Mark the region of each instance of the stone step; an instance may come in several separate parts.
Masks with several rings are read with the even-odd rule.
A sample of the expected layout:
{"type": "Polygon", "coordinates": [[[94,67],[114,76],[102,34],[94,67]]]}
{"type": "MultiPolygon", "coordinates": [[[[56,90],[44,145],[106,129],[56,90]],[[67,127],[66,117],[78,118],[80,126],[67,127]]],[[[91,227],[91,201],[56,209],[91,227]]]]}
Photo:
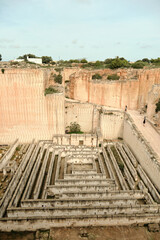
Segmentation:
{"type": "Polygon", "coordinates": [[[109,197],[114,197],[118,198],[122,196],[125,197],[130,197],[141,198],[145,198],[145,196],[144,192],[142,191],[136,190],[138,191],[112,191],[108,192],[100,191],[88,191],[72,192],[64,192],[61,196],[60,194],[61,199],[64,198],[74,198],[72,197],[79,198],[84,198],[91,197],[89,198],[96,197],[94,198],[100,197],[98,198],[109,197]]]}
{"type": "Polygon", "coordinates": [[[97,174],[93,173],[95,174],[65,174],[64,177],[65,180],[80,179],[94,179],[92,180],[97,179],[106,179],[106,175],[104,174],[97,174]]]}
{"type": "Polygon", "coordinates": [[[70,179],[72,180],[67,179],[64,179],[60,180],[56,180],[55,184],[56,186],[59,185],[83,185],[83,184],[87,185],[85,184],[90,185],[90,184],[93,185],[102,185],[111,184],[115,184],[115,181],[112,179],[70,179]]]}
{"type": "Polygon", "coordinates": [[[80,185],[59,185],[47,186],[47,191],[48,191],[52,194],[59,194],[72,192],[75,191],[73,192],[89,191],[87,192],[92,191],[102,191],[100,192],[104,191],[104,192],[112,190],[116,190],[116,188],[115,184],[111,184],[107,183],[106,185],[86,185],[88,184],[80,185]]]}
{"type": "Polygon", "coordinates": [[[111,205],[111,204],[116,206],[129,205],[136,205],[140,203],[139,200],[143,199],[141,198],[137,199],[133,197],[126,197],[120,196],[122,197],[104,197],[100,199],[101,198],[91,198],[79,199],[73,198],[67,199],[51,199],[36,201],[28,200],[30,201],[22,201],[21,203],[21,207],[62,207],[62,206],[67,207],[83,207],[81,206],[89,207],[91,206],[96,208],[97,207],[101,206],[106,207],[111,205]]]}
{"type": "Polygon", "coordinates": [[[92,169],[91,169],[89,170],[72,170],[72,174],[80,174],[78,175],[83,174],[81,175],[88,174],[97,174],[97,170],[95,169],[96,170],[92,169]]]}
{"type": "Polygon", "coordinates": [[[116,215],[117,217],[122,215],[126,216],[132,214],[132,216],[136,214],[138,215],[141,214],[145,217],[145,214],[153,214],[159,216],[160,207],[157,205],[136,205],[138,206],[132,205],[126,205],[118,206],[111,204],[106,207],[107,206],[97,206],[96,208],[91,206],[71,207],[48,207],[42,206],[44,207],[19,208],[8,208],[7,211],[7,216],[10,217],[28,217],[26,218],[35,217],[66,217],[64,218],[70,217],[74,217],[85,216],[83,217],[90,216],[95,216],[95,215],[99,217],[101,215],[105,217],[106,217],[110,215],[114,216],[116,215]]]}

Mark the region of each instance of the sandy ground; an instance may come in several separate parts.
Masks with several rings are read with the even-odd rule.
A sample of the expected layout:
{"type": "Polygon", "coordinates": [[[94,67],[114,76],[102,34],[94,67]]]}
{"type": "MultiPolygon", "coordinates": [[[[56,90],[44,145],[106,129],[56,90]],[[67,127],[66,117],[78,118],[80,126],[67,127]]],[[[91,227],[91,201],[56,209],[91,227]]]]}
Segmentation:
{"type": "Polygon", "coordinates": [[[151,126],[149,122],[146,121],[146,123],[144,127],[143,124],[144,115],[142,115],[137,111],[129,110],[128,112],[131,116],[140,132],[142,133],[144,137],[149,143],[155,152],[158,154],[159,158],[159,163],[160,161],[160,134],[157,133],[155,129],[151,126]]]}
{"type": "MultiPolygon", "coordinates": [[[[116,227],[97,227],[75,228],[51,228],[50,231],[50,236],[46,237],[46,233],[44,232],[40,232],[39,237],[36,239],[43,240],[160,240],[160,232],[149,232],[147,228],[143,227],[126,227],[128,226],[122,227],[118,226],[116,227]]],[[[14,232],[8,233],[4,233],[0,232],[0,240],[35,240],[36,236],[35,232],[33,233],[29,233],[25,232],[19,233],[14,232]]]]}

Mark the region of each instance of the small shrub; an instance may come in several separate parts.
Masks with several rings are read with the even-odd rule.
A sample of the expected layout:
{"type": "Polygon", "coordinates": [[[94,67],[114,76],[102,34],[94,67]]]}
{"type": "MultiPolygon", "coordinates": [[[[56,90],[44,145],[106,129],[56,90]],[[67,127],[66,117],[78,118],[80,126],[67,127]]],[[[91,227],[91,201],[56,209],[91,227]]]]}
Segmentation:
{"type": "Polygon", "coordinates": [[[123,174],[124,172],[124,164],[121,162],[117,162],[120,169],[123,174]]]}
{"type": "Polygon", "coordinates": [[[6,69],[1,69],[2,74],[4,74],[5,70],[6,69]]]}
{"type": "Polygon", "coordinates": [[[50,63],[51,65],[55,65],[57,63],[55,61],[51,61],[50,63]]]}
{"type": "Polygon", "coordinates": [[[19,151],[20,150],[20,146],[17,146],[16,149],[16,151],[19,151]]]}
{"type": "Polygon", "coordinates": [[[54,77],[54,81],[57,83],[62,84],[62,75],[60,74],[56,75],[55,73],[54,77]]]}
{"type": "Polygon", "coordinates": [[[71,121],[69,128],[69,133],[82,133],[81,130],[81,128],[79,124],[75,122],[72,123],[71,121]]]}
{"type": "Polygon", "coordinates": [[[93,79],[102,79],[102,76],[99,74],[97,73],[93,75],[92,78],[93,79]]]}
{"type": "Polygon", "coordinates": [[[59,67],[53,69],[58,72],[59,72],[60,75],[61,71],[63,71],[63,68],[61,67],[57,68],[59,67]]]}
{"type": "Polygon", "coordinates": [[[10,62],[11,65],[19,65],[19,62],[17,61],[13,61],[15,62],[10,62]]]}
{"type": "Polygon", "coordinates": [[[47,94],[51,94],[58,93],[58,90],[54,89],[51,85],[50,87],[46,88],[44,93],[45,97],[47,94]]]}
{"type": "Polygon", "coordinates": [[[110,80],[119,80],[120,77],[116,74],[111,74],[113,75],[108,75],[107,79],[110,80]]]}
{"type": "Polygon", "coordinates": [[[141,61],[138,61],[134,63],[131,65],[132,67],[138,69],[142,69],[145,65],[145,63],[141,61]]]}
{"type": "Polygon", "coordinates": [[[160,98],[159,100],[156,104],[156,110],[155,108],[156,113],[160,111],[160,98]]]}

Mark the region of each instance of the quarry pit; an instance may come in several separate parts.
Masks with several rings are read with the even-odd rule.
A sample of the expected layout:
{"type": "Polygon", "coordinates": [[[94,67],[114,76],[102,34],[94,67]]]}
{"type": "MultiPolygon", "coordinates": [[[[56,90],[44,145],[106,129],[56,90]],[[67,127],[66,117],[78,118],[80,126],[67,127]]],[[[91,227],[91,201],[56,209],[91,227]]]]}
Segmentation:
{"type": "MultiPolygon", "coordinates": [[[[160,224],[160,159],[158,154],[138,128],[131,116],[129,110],[142,110],[147,103],[147,113],[148,121],[152,120],[155,110],[154,104],[159,97],[160,73],[159,69],[129,71],[121,70],[117,73],[122,77],[117,82],[91,81],[92,72],[71,68],[62,71],[63,81],[61,86],[54,85],[52,77],[54,70],[12,69],[7,69],[4,74],[0,73],[0,87],[5,90],[0,92],[0,111],[1,115],[0,122],[0,230],[8,232],[13,231],[36,231],[40,229],[50,229],[54,227],[95,227],[131,225],[144,225],[152,223],[160,224]],[[65,134],[66,130],[71,122],[76,122],[81,126],[82,134],[65,134]],[[45,88],[52,84],[60,91],[53,94],[44,95],[45,88]],[[126,104],[128,107],[128,111],[124,111],[126,104]]],[[[104,74],[112,70],[102,70],[104,74]]],[[[157,116],[157,126],[159,120],[157,116]]]]}

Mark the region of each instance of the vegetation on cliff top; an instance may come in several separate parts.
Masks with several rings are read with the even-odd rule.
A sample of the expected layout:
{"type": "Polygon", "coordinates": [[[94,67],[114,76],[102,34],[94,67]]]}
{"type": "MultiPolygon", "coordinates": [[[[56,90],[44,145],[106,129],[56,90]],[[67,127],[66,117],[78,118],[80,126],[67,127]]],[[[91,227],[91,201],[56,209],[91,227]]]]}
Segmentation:
{"type": "Polygon", "coordinates": [[[93,69],[103,69],[108,68],[113,69],[124,68],[128,68],[143,69],[143,67],[150,67],[148,68],[160,67],[160,58],[154,59],[143,58],[142,60],[137,60],[136,62],[132,63],[124,58],[122,57],[118,57],[114,58],[108,58],[103,61],[100,61],[98,60],[94,62],[89,62],[85,59],[78,60],[78,59],[65,60],[61,60],[57,62],[57,66],[60,67],[67,67],[78,66],[82,68],[93,69]]]}
{"type": "Polygon", "coordinates": [[[99,74],[97,73],[93,75],[92,78],[93,79],[102,79],[102,76],[99,74]]]}
{"type": "Polygon", "coordinates": [[[52,94],[60,92],[52,86],[49,86],[49,87],[45,89],[44,95],[46,96],[48,94],[52,94]]]}
{"type": "Polygon", "coordinates": [[[54,81],[57,83],[62,84],[62,75],[59,73],[58,75],[54,74],[54,81]]]}
{"type": "Polygon", "coordinates": [[[110,80],[119,80],[121,78],[116,74],[111,74],[113,75],[108,75],[107,79],[110,80]]]}

